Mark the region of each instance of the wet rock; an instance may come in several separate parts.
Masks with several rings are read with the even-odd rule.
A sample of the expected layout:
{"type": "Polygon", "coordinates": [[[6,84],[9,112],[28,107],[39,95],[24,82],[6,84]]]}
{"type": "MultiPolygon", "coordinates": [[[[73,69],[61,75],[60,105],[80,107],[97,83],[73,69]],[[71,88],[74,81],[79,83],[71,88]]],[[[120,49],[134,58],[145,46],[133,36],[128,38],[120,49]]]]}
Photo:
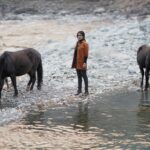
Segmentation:
{"type": "Polygon", "coordinates": [[[109,75],[106,77],[110,80],[114,80],[114,76],[113,75],[109,75]]]}
{"type": "Polygon", "coordinates": [[[125,44],[125,43],[124,39],[120,39],[119,41],[118,39],[118,44],[125,44]]]}
{"type": "Polygon", "coordinates": [[[108,32],[110,30],[106,28],[104,28],[100,30],[103,32],[108,32]]]}
{"type": "Polygon", "coordinates": [[[105,12],[105,8],[98,8],[94,10],[94,13],[97,14],[101,14],[105,12]]]}
{"type": "Polygon", "coordinates": [[[8,14],[5,18],[5,20],[22,20],[24,19],[20,16],[11,14],[8,14]]]}
{"type": "Polygon", "coordinates": [[[137,72],[135,67],[130,65],[128,68],[128,73],[131,75],[138,73],[137,72]]]}
{"type": "Polygon", "coordinates": [[[128,34],[133,35],[137,35],[135,34],[139,33],[139,29],[138,28],[134,28],[134,29],[128,31],[128,34]]]}
{"type": "Polygon", "coordinates": [[[128,87],[128,91],[133,92],[137,92],[141,90],[141,88],[137,86],[130,86],[132,87],[128,87]]]}
{"type": "Polygon", "coordinates": [[[31,15],[39,13],[38,12],[38,10],[31,8],[20,8],[22,9],[18,9],[14,11],[14,14],[18,15],[19,14],[31,14],[31,15]]]}
{"type": "Polygon", "coordinates": [[[59,14],[60,15],[64,16],[70,13],[67,11],[60,11],[59,14]]]}

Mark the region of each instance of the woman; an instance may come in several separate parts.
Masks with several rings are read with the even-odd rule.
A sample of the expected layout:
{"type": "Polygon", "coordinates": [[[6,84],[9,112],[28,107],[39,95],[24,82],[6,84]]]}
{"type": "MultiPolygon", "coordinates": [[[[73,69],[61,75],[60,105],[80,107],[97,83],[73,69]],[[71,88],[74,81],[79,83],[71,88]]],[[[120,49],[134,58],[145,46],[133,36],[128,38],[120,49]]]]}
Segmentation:
{"type": "Polygon", "coordinates": [[[79,31],[77,34],[77,38],[78,40],[76,44],[76,46],[74,52],[73,60],[72,64],[72,68],[75,68],[77,73],[78,81],[78,89],[76,95],[80,95],[78,94],[82,93],[82,78],[84,79],[85,87],[85,95],[88,95],[89,94],[88,89],[88,79],[86,71],[87,73],[87,66],[88,50],[88,44],[85,39],[85,33],[83,31],[79,31]]]}

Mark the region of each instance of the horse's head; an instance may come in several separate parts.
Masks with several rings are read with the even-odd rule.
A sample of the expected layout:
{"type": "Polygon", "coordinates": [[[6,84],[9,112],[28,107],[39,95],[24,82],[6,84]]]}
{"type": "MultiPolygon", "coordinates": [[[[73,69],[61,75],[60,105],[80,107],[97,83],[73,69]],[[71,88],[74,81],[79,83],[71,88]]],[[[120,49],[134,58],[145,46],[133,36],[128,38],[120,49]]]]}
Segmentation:
{"type": "Polygon", "coordinates": [[[6,58],[5,51],[0,57],[0,99],[1,97],[1,92],[3,88],[4,82],[3,71],[5,67],[5,56],[6,58]]]}

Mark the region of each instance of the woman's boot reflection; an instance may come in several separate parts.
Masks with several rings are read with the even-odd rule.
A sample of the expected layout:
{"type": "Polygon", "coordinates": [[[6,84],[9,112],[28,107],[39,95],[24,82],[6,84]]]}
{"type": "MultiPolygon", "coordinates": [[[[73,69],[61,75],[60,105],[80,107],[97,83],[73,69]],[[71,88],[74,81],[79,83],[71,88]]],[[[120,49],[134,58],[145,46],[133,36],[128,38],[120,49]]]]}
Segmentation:
{"type": "Polygon", "coordinates": [[[82,103],[84,102],[79,102],[78,105],[78,112],[76,116],[75,117],[74,129],[81,128],[86,131],[88,130],[88,103],[84,104],[82,103]],[[80,124],[81,127],[79,127],[80,124]]]}

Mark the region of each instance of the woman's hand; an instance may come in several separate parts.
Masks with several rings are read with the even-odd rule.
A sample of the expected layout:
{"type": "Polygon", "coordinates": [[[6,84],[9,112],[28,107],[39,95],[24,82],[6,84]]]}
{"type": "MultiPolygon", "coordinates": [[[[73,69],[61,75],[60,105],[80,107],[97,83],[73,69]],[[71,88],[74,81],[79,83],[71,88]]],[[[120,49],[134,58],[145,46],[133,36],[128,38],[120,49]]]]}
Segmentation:
{"type": "Polygon", "coordinates": [[[83,65],[83,69],[86,69],[87,68],[87,64],[85,62],[83,65]]]}

